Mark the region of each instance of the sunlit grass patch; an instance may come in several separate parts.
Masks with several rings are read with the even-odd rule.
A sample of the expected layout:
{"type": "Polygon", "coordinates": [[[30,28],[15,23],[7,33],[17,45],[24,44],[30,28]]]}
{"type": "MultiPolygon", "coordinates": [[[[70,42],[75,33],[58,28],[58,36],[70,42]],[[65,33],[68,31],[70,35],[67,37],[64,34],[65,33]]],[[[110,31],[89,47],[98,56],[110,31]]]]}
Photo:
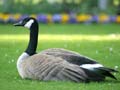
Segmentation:
{"type": "MultiPolygon", "coordinates": [[[[73,35],[57,35],[45,34],[41,34],[43,35],[39,35],[39,40],[43,40],[54,41],[59,41],[57,40],[62,41],[73,41],[71,40],[76,41],[88,40],[91,41],[105,41],[116,40],[120,40],[120,34],[116,34],[104,35],[83,35],[81,34],[77,35],[79,34],[73,35]]],[[[29,36],[28,38],[28,35],[0,35],[0,41],[5,41],[9,40],[7,41],[12,40],[17,40],[15,41],[26,40],[24,41],[28,40],[29,36]]]]}

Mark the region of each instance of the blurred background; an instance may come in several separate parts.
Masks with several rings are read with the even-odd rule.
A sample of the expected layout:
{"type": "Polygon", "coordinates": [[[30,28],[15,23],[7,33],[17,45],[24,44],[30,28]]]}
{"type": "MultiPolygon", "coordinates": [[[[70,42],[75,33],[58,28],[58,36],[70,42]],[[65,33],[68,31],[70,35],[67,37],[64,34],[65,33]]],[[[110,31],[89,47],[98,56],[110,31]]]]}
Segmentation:
{"type": "Polygon", "coordinates": [[[114,23],[120,23],[120,0],[0,0],[0,22],[3,23],[13,23],[28,16],[31,16],[37,18],[39,22],[44,23],[54,22],[55,23],[79,23],[83,22],[88,23],[109,23],[107,22],[114,23]]]}

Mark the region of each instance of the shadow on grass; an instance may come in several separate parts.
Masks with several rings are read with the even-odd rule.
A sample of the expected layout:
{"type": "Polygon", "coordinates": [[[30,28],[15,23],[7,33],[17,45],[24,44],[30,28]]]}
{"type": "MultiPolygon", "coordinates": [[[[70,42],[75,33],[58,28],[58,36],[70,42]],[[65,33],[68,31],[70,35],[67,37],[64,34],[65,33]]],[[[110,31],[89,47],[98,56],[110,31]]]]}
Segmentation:
{"type": "Polygon", "coordinates": [[[99,81],[94,81],[84,82],[80,82],[78,83],[78,82],[64,81],[44,81],[40,80],[42,81],[38,80],[27,79],[23,79],[19,77],[17,77],[17,80],[21,81],[22,83],[22,81],[25,82],[30,82],[28,83],[33,82],[47,84],[55,84],[53,83],[60,84],[67,84],[65,85],[69,84],[87,84],[85,85],[90,84],[96,84],[94,83],[101,84],[119,84],[120,82],[120,80],[111,80],[113,79],[109,80],[106,80],[98,82],[99,81]]]}

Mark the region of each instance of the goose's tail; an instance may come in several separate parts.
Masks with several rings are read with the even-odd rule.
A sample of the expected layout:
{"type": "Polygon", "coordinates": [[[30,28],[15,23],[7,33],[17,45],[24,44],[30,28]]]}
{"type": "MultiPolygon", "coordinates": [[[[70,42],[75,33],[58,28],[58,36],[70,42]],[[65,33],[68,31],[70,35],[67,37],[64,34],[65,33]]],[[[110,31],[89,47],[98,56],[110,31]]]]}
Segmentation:
{"type": "Polygon", "coordinates": [[[84,64],[80,66],[80,67],[84,69],[85,72],[88,76],[89,80],[96,81],[102,81],[107,77],[113,78],[113,79],[117,80],[117,78],[111,73],[117,72],[119,71],[109,68],[102,66],[104,65],[98,64],[84,64]]]}

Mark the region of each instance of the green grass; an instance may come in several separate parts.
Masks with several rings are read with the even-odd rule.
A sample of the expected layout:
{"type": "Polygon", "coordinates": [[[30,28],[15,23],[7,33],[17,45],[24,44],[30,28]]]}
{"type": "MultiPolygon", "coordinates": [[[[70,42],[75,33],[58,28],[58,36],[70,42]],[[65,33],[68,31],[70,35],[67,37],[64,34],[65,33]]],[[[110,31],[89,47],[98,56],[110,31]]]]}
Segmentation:
{"type": "MultiPolygon", "coordinates": [[[[64,48],[68,49],[73,50],[80,53],[81,54],[85,55],[97,60],[99,62],[106,66],[113,68],[118,65],[118,69],[120,72],[120,25],[116,24],[98,24],[100,25],[94,24],[90,25],[76,24],[50,24],[46,25],[42,24],[43,25],[40,25],[39,39],[39,43],[37,51],[39,52],[40,51],[49,48],[53,48],[55,47],[60,48],[64,48]]],[[[85,84],[86,83],[82,83],[62,82],[46,82],[40,81],[26,80],[22,80],[18,74],[16,67],[16,62],[19,55],[23,52],[27,45],[28,41],[28,35],[29,31],[27,29],[19,27],[15,27],[11,25],[0,25],[0,90],[102,90],[119,90],[120,88],[120,73],[114,75],[118,78],[118,81],[109,78],[104,82],[99,83],[97,82],[93,82],[85,84]]]]}

